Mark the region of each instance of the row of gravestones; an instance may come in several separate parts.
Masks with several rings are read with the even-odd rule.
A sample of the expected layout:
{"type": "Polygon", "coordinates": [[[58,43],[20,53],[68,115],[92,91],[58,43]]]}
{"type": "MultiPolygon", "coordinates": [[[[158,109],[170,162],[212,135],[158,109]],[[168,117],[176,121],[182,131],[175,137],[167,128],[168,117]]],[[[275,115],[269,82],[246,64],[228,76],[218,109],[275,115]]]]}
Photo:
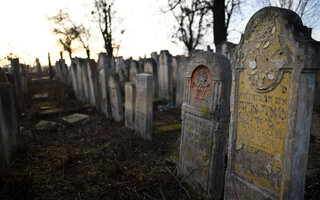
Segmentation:
{"type": "MultiPolygon", "coordinates": [[[[70,73],[73,88],[76,98],[84,102],[90,103],[103,112],[108,118],[112,117],[115,121],[120,122],[124,119],[124,115],[122,101],[121,84],[119,74],[114,71],[115,62],[114,59],[110,59],[105,53],[101,53],[96,64],[94,60],[76,58],[72,60],[70,73]]],[[[129,85],[130,81],[125,83],[126,92],[125,107],[125,123],[128,128],[135,129],[138,134],[147,139],[151,140],[152,124],[152,114],[153,92],[153,77],[151,74],[141,73],[135,75],[135,83],[133,84],[129,85]],[[128,104],[130,100],[133,107],[130,111],[128,104]],[[129,122],[129,111],[133,116],[129,122]],[[135,105],[136,101],[142,103],[135,105]],[[131,85],[131,91],[127,90],[131,85]],[[137,90],[134,88],[136,83],[137,87],[137,90]],[[131,124],[128,127],[127,124],[131,124]]]]}
{"type": "Polygon", "coordinates": [[[205,52],[197,54],[191,59],[186,74],[184,99],[182,109],[182,128],[179,165],[181,174],[184,178],[196,191],[210,199],[241,199],[304,199],[304,193],[308,154],[310,131],[316,80],[316,73],[320,68],[320,43],[311,38],[310,30],[302,24],[300,17],[295,13],[289,10],[272,7],[266,7],[257,12],[249,21],[240,42],[229,55],[231,59],[231,66],[228,59],[220,54],[205,52]],[[228,151],[227,170],[224,174],[224,152],[227,146],[228,151]]]}
{"type": "Polygon", "coordinates": [[[11,68],[6,72],[0,68],[0,173],[5,173],[9,168],[11,163],[11,159],[12,155],[16,148],[16,141],[19,131],[19,125],[18,125],[15,99],[16,99],[18,110],[21,111],[23,110],[24,102],[24,95],[26,95],[28,89],[29,71],[29,66],[24,65],[19,63],[19,59],[11,59],[11,68]],[[16,98],[13,97],[16,96],[16,98]]]}

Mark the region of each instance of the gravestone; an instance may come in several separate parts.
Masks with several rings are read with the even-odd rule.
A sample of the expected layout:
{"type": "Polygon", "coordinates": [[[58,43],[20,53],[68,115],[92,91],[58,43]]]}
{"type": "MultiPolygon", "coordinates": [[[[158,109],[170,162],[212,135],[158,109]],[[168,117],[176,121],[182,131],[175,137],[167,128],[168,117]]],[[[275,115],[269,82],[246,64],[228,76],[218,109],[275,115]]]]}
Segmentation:
{"type": "Polygon", "coordinates": [[[142,137],[143,138],[150,141],[152,140],[152,134],[153,106],[153,83],[152,76],[151,74],[141,73],[142,74],[137,74],[136,79],[136,92],[135,123],[135,127],[136,133],[142,137]]]}
{"type": "Polygon", "coordinates": [[[136,92],[135,83],[131,82],[126,82],[125,85],[125,127],[126,127],[133,130],[135,129],[135,112],[136,96],[136,92]]]}
{"type": "Polygon", "coordinates": [[[153,78],[153,97],[156,98],[158,97],[158,75],[156,63],[154,60],[155,59],[145,59],[144,66],[144,73],[151,74],[152,74],[153,78]]]}
{"type": "Polygon", "coordinates": [[[112,72],[109,73],[108,83],[110,96],[111,106],[112,116],[115,121],[120,122],[124,119],[123,113],[122,98],[121,94],[119,77],[118,74],[116,74],[112,72]]]}
{"type": "Polygon", "coordinates": [[[0,172],[2,173],[7,171],[10,166],[11,162],[11,157],[16,148],[16,139],[19,132],[18,124],[17,119],[14,100],[13,96],[13,92],[11,84],[7,82],[6,78],[4,74],[1,69],[0,74],[0,172]]]}
{"type": "Polygon", "coordinates": [[[172,59],[172,76],[173,92],[175,92],[176,91],[177,77],[178,70],[180,61],[180,56],[173,56],[172,59]]]}
{"type": "Polygon", "coordinates": [[[185,74],[185,86],[184,101],[182,107],[182,129],[179,164],[180,164],[180,174],[186,177],[186,182],[199,194],[209,199],[221,199],[223,186],[224,172],[224,152],[226,140],[228,133],[228,125],[230,114],[229,105],[231,82],[231,68],[228,59],[224,56],[207,51],[195,54],[191,59],[185,74]]]}
{"type": "Polygon", "coordinates": [[[35,62],[36,62],[37,77],[39,79],[43,78],[42,77],[42,72],[41,65],[39,59],[40,58],[36,58],[35,62]]]}
{"type": "Polygon", "coordinates": [[[159,66],[159,55],[158,57],[157,52],[152,52],[151,55],[151,60],[152,58],[155,62],[158,69],[159,66]]]}
{"type": "Polygon", "coordinates": [[[98,63],[98,69],[100,90],[101,104],[101,109],[102,111],[106,116],[108,118],[112,116],[111,109],[110,98],[108,82],[109,74],[111,65],[111,61],[106,54],[107,53],[101,53],[99,54],[98,63]]]}
{"type": "Polygon", "coordinates": [[[235,44],[227,41],[223,41],[218,44],[216,49],[217,53],[219,53],[225,56],[229,59],[231,59],[231,53],[234,48],[237,45],[235,44]]]}
{"type": "Polygon", "coordinates": [[[83,102],[85,102],[85,98],[84,83],[82,74],[83,72],[82,73],[83,67],[84,64],[85,66],[86,61],[85,59],[77,58],[75,58],[76,68],[78,70],[74,71],[76,72],[76,75],[78,83],[77,87],[78,89],[78,99],[82,101],[83,102]]]}
{"type": "Polygon", "coordinates": [[[89,86],[90,88],[90,103],[96,107],[96,108],[100,110],[101,106],[100,97],[100,91],[98,81],[98,73],[97,66],[94,60],[89,60],[88,65],[89,86]]]}
{"type": "Polygon", "coordinates": [[[135,78],[137,73],[140,73],[139,69],[139,65],[138,61],[132,60],[131,59],[129,70],[129,81],[131,82],[135,82],[135,78]]]}
{"type": "Polygon", "coordinates": [[[173,103],[173,91],[172,72],[172,57],[168,51],[167,50],[163,50],[160,52],[159,61],[158,73],[159,93],[159,97],[166,99],[169,103],[173,103]]]}
{"type": "Polygon", "coordinates": [[[267,7],[258,11],[249,21],[246,27],[244,35],[235,49],[232,60],[233,69],[233,76],[231,98],[231,113],[229,139],[228,162],[225,183],[225,199],[304,199],[304,193],[309,144],[310,130],[315,86],[316,74],[320,64],[320,44],[311,38],[310,30],[303,25],[299,16],[291,10],[272,7],[267,7]]]}
{"type": "Polygon", "coordinates": [[[77,66],[76,61],[77,60],[73,59],[71,61],[71,77],[73,90],[78,100],[79,98],[79,90],[78,88],[80,84],[78,80],[77,73],[77,66]]]}
{"type": "Polygon", "coordinates": [[[176,107],[181,107],[183,102],[184,91],[185,83],[185,75],[188,65],[188,58],[184,56],[180,56],[179,61],[179,66],[177,72],[176,90],[176,101],[175,103],[176,107]]]}
{"type": "Polygon", "coordinates": [[[86,60],[82,63],[81,67],[82,77],[84,92],[85,102],[90,103],[90,92],[91,94],[89,83],[89,73],[88,69],[89,65],[88,64],[89,60],[88,59],[84,59],[86,60]]]}
{"type": "Polygon", "coordinates": [[[19,109],[22,110],[24,106],[24,97],[22,85],[21,75],[21,71],[19,61],[19,59],[17,58],[13,59],[12,58],[11,63],[12,73],[14,78],[15,86],[17,98],[17,102],[19,106],[19,109]]]}

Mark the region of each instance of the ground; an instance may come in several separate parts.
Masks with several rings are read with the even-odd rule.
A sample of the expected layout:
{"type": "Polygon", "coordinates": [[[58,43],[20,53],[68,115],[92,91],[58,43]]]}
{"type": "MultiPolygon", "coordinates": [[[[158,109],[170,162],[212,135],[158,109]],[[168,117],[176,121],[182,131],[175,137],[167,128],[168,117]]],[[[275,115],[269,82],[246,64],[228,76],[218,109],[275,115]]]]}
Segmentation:
{"type": "MultiPolygon", "coordinates": [[[[117,199],[201,199],[182,182],[183,177],[178,176],[177,162],[179,154],[179,143],[181,123],[179,108],[166,111],[160,111],[156,108],[163,102],[157,100],[154,105],[153,141],[148,142],[135,135],[134,131],[125,128],[123,123],[119,123],[107,118],[93,107],[76,100],[70,87],[65,86],[58,82],[45,80],[41,82],[34,82],[30,84],[29,93],[26,99],[26,107],[23,114],[19,119],[21,130],[18,140],[17,151],[14,156],[14,160],[10,173],[1,176],[0,183],[0,199],[117,199]],[[89,115],[89,119],[73,125],[67,124],[61,120],[61,117],[77,112],[89,115]],[[49,130],[38,130],[34,127],[41,120],[57,121],[57,125],[49,130]],[[48,93],[48,97],[36,100],[32,99],[32,95],[39,93],[48,93]]],[[[311,138],[311,143],[308,167],[308,174],[306,184],[306,199],[316,199],[320,193],[320,176],[319,172],[320,164],[320,145],[316,142],[315,138],[311,138]]]]}

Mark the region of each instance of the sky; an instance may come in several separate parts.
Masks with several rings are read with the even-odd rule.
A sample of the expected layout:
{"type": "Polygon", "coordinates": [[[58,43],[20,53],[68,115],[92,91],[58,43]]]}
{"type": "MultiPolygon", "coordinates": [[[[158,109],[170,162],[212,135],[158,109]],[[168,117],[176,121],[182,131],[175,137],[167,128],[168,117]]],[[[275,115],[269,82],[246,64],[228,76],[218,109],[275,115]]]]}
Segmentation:
{"type": "MultiPolygon", "coordinates": [[[[48,65],[48,52],[50,52],[52,63],[59,59],[59,53],[62,49],[57,44],[57,37],[52,34],[48,20],[48,16],[53,16],[57,13],[59,9],[67,10],[74,21],[83,23],[92,30],[97,30],[96,24],[92,20],[91,12],[93,8],[92,0],[0,0],[0,23],[2,28],[0,32],[0,60],[10,53],[20,56],[20,62],[34,66],[35,58],[39,58],[42,66],[48,65]]],[[[115,52],[115,56],[123,56],[127,58],[131,56],[136,59],[139,57],[150,57],[151,52],[166,49],[173,55],[186,54],[186,51],[183,45],[177,41],[172,42],[173,26],[175,21],[171,13],[165,14],[161,13],[161,8],[167,5],[167,0],[116,0],[114,7],[117,16],[121,16],[121,22],[116,21],[119,25],[115,31],[116,42],[120,44],[119,52],[115,52]],[[117,35],[116,32],[125,29],[124,35],[117,35]]],[[[239,42],[240,36],[243,31],[248,20],[261,7],[253,6],[249,3],[243,7],[242,15],[235,16],[232,20],[233,27],[228,36],[228,40],[235,43],[239,42]]],[[[94,59],[97,59],[97,54],[103,51],[103,41],[100,32],[93,32],[90,44],[91,54],[94,59]]],[[[208,32],[205,36],[203,48],[210,44],[213,48],[212,39],[212,33],[208,32]]],[[[86,57],[85,50],[78,50],[72,55],[80,57],[86,57]]],[[[320,40],[319,30],[315,30],[313,35],[314,39],[320,40]]],[[[65,52],[63,57],[67,58],[68,56],[65,52]]],[[[0,66],[4,63],[0,61],[0,66]]]]}

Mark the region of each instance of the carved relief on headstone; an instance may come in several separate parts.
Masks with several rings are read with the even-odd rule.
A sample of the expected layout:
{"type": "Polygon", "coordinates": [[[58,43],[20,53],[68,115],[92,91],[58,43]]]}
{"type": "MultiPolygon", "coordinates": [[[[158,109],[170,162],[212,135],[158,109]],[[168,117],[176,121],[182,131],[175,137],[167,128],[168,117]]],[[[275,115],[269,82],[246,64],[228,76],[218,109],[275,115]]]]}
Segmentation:
{"type": "Polygon", "coordinates": [[[231,101],[230,145],[228,159],[228,167],[226,175],[225,199],[303,199],[305,174],[306,170],[308,147],[314,91],[315,70],[319,67],[319,59],[315,52],[319,50],[319,44],[310,38],[307,27],[303,27],[300,17],[293,12],[285,9],[267,7],[257,12],[249,21],[244,36],[235,49],[233,60],[233,79],[231,101]]]}
{"type": "Polygon", "coordinates": [[[180,171],[182,175],[187,177],[186,181],[193,187],[195,191],[208,198],[220,199],[222,197],[224,162],[224,153],[226,137],[228,133],[227,129],[229,117],[229,104],[231,81],[231,69],[230,64],[226,57],[219,54],[215,54],[211,52],[202,52],[194,55],[189,64],[186,74],[184,100],[182,107],[182,130],[180,150],[180,171]]]}

